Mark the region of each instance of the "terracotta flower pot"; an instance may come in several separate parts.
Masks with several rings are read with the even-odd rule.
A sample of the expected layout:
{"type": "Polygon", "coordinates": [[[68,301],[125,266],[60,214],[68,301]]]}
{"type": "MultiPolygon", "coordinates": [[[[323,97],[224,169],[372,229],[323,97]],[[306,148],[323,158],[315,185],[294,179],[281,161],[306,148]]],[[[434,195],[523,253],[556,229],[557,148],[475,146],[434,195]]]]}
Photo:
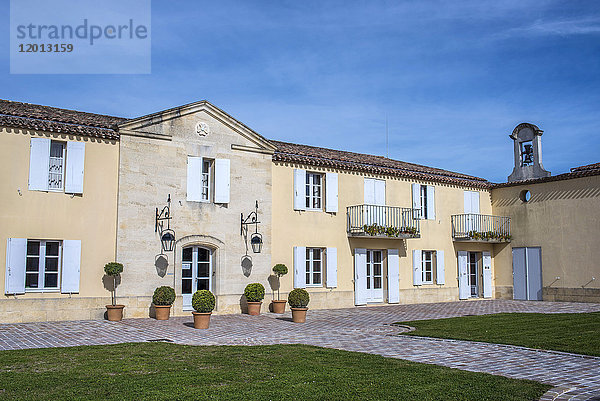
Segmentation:
{"type": "Polygon", "coordinates": [[[251,315],[260,315],[260,311],[262,302],[247,302],[248,306],[248,314],[251,315]]]}
{"type": "Polygon", "coordinates": [[[194,323],[194,328],[199,329],[209,329],[210,319],[212,312],[206,313],[202,313],[193,311],[194,323]]]}
{"type": "Polygon", "coordinates": [[[272,303],[272,309],[273,313],[282,314],[285,312],[285,306],[287,301],[285,300],[273,300],[272,303]]]}
{"type": "Polygon", "coordinates": [[[107,317],[109,321],[121,321],[123,317],[123,311],[124,305],[106,305],[107,311],[107,317]]]}
{"type": "Polygon", "coordinates": [[[154,305],[155,311],[155,316],[156,320],[168,320],[170,316],[170,313],[171,305],[154,305]]]}
{"type": "Polygon", "coordinates": [[[306,315],[308,308],[295,308],[291,307],[292,313],[292,318],[293,322],[298,323],[304,323],[306,320],[306,315]]]}

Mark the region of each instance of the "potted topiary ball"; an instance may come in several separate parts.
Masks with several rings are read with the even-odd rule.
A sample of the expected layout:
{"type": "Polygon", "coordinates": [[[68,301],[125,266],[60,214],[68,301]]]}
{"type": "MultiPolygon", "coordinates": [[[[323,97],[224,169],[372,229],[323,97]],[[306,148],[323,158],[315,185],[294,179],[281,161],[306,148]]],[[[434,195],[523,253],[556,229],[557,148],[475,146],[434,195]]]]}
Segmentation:
{"type": "Polygon", "coordinates": [[[208,290],[198,290],[193,294],[192,299],[192,306],[195,311],[193,312],[194,322],[194,327],[197,329],[208,329],[210,322],[210,318],[213,310],[215,306],[215,298],[213,294],[208,290]]]}
{"type": "Polygon", "coordinates": [[[106,305],[107,311],[107,317],[109,321],[118,321],[122,320],[123,316],[123,311],[124,305],[118,305],[116,302],[116,296],[117,278],[123,271],[123,264],[115,262],[111,262],[106,264],[104,268],[105,274],[113,279],[113,283],[111,293],[111,305],[106,305]]]}
{"type": "Polygon", "coordinates": [[[307,307],[310,299],[309,295],[307,291],[303,289],[294,289],[289,293],[288,298],[288,302],[290,305],[292,312],[292,316],[293,322],[300,323],[304,323],[306,319],[307,307]]]}
{"type": "Polygon", "coordinates": [[[168,286],[162,286],[155,289],[152,300],[155,310],[155,318],[158,320],[168,320],[170,315],[170,311],[171,307],[175,300],[176,295],[175,291],[172,287],[168,286]]]}
{"type": "Polygon", "coordinates": [[[261,305],[265,295],[265,290],[263,285],[259,283],[251,283],[246,286],[244,293],[248,306],[248,315],[259,315],[260,313],[261,305]]]}
{"type": "Polygon", "coordinates": [[[278,294],[278,299],[272,301],[272,309],[274,313],[282,314],[285,312],[285,308],[286,300],[281,300],[280,295],[281,277],[288,273],[288,269],[286,265],[282,264],[277,264],[273,267],[273,271],[278,278],[278,286],[277,290],[278,294]]]}

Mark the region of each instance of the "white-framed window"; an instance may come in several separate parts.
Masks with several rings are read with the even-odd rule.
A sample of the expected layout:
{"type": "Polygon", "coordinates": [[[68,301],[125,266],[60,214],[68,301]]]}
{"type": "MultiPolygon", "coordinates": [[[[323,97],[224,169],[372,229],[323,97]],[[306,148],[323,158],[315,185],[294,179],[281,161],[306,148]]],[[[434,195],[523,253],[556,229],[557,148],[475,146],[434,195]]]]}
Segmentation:
{"type": "Polygon", "coordinates": [[[426,219],[428,218],[427,199],[427,186],[425,185],[421,185],[420,188],[420,203],[421,207],[420,214],[421,218],[426,219]]]}
{"type": "Polygon", "coordinates": [[[48,190],[53,191],[63,191],[64,187],[64,172],[66,147],[64,142],[55,141],[51,141],[48,174],[48,190]]]}
{"type": "Polygon", "coordinates": [[[25,275],[25,291],[53,290],[58,290],[60,287],[60,279],[62,245],[61,241],[39,240],[27,240],[26,264],[25,275]]]}
{"type": "Polygon", "coordinates": [[[305,197],[306,201],[305,205],[307,210],[321,210],[323,202],[322,201],[323,175],[318,173],[306,172],[306,188],[305,197]]]}
{"type": "Polygon", "coordinates": [[[212,160],[208,159],[203,159],[202,162],[201,186],[202,196],[202,201],[210,202],[212,193],[211,187],[212,183],[212,160]]]}
{"type": "Polygon", "coordinates": [[[433,284],[434,280],[434,259],[435,251],[427,251],[423,250],[422,253],[422,284],[433,284]]]}
{"type": "Polygon", "coordinates": [[[306,247],[306,286],[322,286],[323,280],[323,257],[324,253],[322,248],[310,248],[306,247]]]}

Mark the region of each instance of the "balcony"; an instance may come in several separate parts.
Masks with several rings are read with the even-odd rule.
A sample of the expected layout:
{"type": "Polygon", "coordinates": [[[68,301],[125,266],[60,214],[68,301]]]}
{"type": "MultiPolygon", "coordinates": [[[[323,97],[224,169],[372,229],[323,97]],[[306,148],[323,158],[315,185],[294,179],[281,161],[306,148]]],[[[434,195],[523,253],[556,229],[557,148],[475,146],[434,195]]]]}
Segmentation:
{"type": "Polygon", "coordinates": [[[387,239],[397,239],[420,238],[419,209],[404,208],[389,206],[367,205],[356,205],[347,207],[347,231],[348,237],[372,238],[387,239]]]}
{"type": "Polygon", "coordinates": [[[506,242],[510,242],[511,238],[510,227],[510,217],[488,215],[474,214],[451,215],[452,227],[452,236],[454,241],[479,242],[499,243],[506,242]]]}

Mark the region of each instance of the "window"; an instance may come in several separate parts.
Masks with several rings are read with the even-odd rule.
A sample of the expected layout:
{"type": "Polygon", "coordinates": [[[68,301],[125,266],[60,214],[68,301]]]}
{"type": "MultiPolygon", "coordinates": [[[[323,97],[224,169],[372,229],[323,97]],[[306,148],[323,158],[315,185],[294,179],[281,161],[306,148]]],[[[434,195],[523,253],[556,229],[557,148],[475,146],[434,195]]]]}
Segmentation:
{"type": "Polygon", "coordinates": [[[26,290],[43,290],[47,289],[54,290],[58,290],[59,286],[59,277],[61,254],[61,244],[59,241],[27,240],[27,246],[25,280],[25,286],[26,290]]]}
{"type": "Polygon", "coordinates": [[[210,190],[211,184],[212,161],[207,159],[203,159],[202,166],[201,184],[202,196],[202,201],[210,201],[211,189],[210,190]]]}
{"type": "Polygon", "coordinates": [[[422,284],[433,284],[433,256],[436,251],[422,251],[422,284]]]}
{"type": "Polygon", "coordinates": [[[49,162],[48,179],[48,189],[55,191],[62,191],[64,187],[63,185],[64,177],[65,146],[64,142],[51,141],[49,162]]]}
{"type": "Polygon", "coordinates": [[[318,210],[322,208],[322,188],[323,178],[322,174],[306,172],[306,209],[318,210]]]}
{"type": "Polygon", "coordinates": [[[421,218],[426,219],[428,218],[427,201],[427,186],[425,185],[421,185],[420,188],[420,202],[421,208],[420,212],[421,218]]]}
{"type": "Polygon", "coordinates": [[[306,286],[322,286],[322,277],[323,255],[323,249],[319,248],[306,248],[306,286]]]}

